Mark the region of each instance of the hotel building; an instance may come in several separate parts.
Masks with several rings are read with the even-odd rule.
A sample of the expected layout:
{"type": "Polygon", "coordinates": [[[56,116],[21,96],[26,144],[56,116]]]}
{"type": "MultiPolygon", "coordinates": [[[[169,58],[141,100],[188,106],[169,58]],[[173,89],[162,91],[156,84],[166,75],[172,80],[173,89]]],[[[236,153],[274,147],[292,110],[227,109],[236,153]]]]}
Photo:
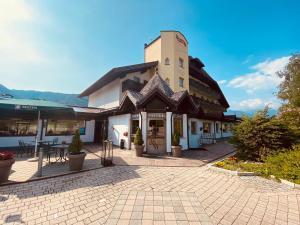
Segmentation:
{"type": "MultiPolygon", "coordinates": [[[[70,141],[70,134],[58,134],[54,129],[65,130],[64,126],[81,128],[83,141],[101,143],[103,139],[111,139],[114,145],[120,146],[121,139],[125,142],[125,148],[130,150],[133,146],[133,138],[137,127],[141,128],[145,145],[145,151],[150,154],[166,154],[171,152],[171,139],[172,133],[176,132],[180,134],[180,143],[183,150],[197,148],[206,143],[212,143],[221,138],[231,136],[231,129],[235,120],[235,116],[225,116],[224,112],[228,109],[229,105],[218,84],[205,70],[205,66],[200,59],[188,55],[188,41],[182,33],[177,31],[161,31],[159,36],[150,43],[144,45],[144,63],[137,64],[114,68],[109,71],[93,84],[81,93],[80,97],[88,96],[88,107],[72,107],[75,114],[70,121],[67,115],[55,119],[45,116],[43,122],[37,130],[42,130],[42,138],[57,137],[70,141]]],[[[0,147],[5,146],[4,141],[4,137],[0,137],[0,147]]],[[[14,141],[9,142],[10,146],[19,137],[15,137],[14,141]]]]}

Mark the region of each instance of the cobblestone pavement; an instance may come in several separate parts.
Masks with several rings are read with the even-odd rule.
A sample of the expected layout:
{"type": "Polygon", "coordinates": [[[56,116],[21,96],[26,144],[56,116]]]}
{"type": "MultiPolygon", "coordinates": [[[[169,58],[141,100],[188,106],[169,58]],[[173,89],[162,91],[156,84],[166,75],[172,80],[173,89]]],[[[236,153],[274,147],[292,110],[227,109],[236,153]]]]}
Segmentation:
{"type": "Polygon", "coordinates": [[[224,224],[235,224],[239,225],[248,224],[290,224],[300,224],[300,191],[289,187],[282,184],[256,177],[244,178],[216,172],[206,167],[155,167],[133,166],[114,166],[116,167],[105,168],[54,178],[20,184],[4,186],[0,187],[0,224],[6,223],[45,224],[176,224],[224,224]]]}
{"type": "MultiPolygon", "coordinates": [[[[114,150],[114,163],[117,165],[123,165],[146,166],[170,166],[175,167],[179,166],[186,167],[202,166],[212,161],[229,154],[233,152],[234,150],[233,146],[226,141],[220,139],[216,144],[206,145],[205,148],[207,150],[192,150],[182,151],[182,157],[177,158],[170,156],[162,156],[144,155],[144,157],[135,157],[135,150],[123,150],[116,148],[114,150]]],[[[98,156],[101,156],[101,146],[93,144],[85,146],[88,151],[93,153],[98,156]]]]}

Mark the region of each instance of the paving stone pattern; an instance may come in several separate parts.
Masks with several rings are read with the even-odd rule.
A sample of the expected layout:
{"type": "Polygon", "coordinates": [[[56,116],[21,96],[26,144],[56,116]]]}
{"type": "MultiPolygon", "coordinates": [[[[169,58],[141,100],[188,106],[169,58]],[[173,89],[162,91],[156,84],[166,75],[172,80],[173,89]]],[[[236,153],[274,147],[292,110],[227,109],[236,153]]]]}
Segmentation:
{"type": "Polygon", "coordinates": [[[76,174],[8,186],[0,186],[0,224],[125,224],[220,224],[224,225],[231,224],[241,225],[246,224],[264,224],[293,225],[300,224],[300,191],[275,182],[256,177],[246,179],[214,171],[206,167],[157,167],[135,166],[116,166],[108,168],[103,168],[76,174]]]}

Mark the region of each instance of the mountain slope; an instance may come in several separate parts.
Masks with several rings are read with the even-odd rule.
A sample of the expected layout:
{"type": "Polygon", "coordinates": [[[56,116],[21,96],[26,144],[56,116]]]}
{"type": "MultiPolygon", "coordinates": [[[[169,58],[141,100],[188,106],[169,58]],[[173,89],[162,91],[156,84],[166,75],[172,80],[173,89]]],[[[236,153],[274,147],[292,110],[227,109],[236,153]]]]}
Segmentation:
{"type": "Polygon", "coordinates": [[[87,98],[80,98],[76,97],[79,95],[75,94],[68,94],[52,92],[35,91],[31,90],[21,90],[9,89],[3,85],[1,83],[0,86],[0,95],[7,94],[11,95],[15,98],[36,99],[42,99],[56,102],[69,105],[78,106],[87,106],[88,102],[87,98]]]}
{"type": "MultiPolygon", "coordinates": [[[[252,110],[243,111],[241,110],[234,110],[229,109],[226,113],[223,114],[228,115],[236,115],[237,117],[241,117],[245,115],[248,116],[252,116],[260,109],[252,110]]],[[[269,116],[273,116],[277,114],[277,110],[270,108],[269,111],[269,116]]]]}

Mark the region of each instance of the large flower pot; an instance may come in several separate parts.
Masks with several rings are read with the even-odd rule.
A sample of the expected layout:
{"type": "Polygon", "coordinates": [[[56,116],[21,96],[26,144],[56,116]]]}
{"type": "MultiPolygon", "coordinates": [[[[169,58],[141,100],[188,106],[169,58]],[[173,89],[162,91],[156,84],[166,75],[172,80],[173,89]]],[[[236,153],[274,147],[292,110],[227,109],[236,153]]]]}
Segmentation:
{"type": "Polygon", "coordinates": [[[11,171],[11,168],[15,161],[15,159],[9,159],[7,160],[0,160],[0,183],[6,182],[7,181],[11,171]]]}
{"type": "Polygon", "coordinates": [[[136,156],[138,157],[142,157],[144,148],[144,145],[134,145],[135,149],[136,156]]]}
{"type": "Polygon", "coordinates": [[[172,150],[172,153],[174,157],[181,157],[182,150],[181,146],[171,146],[172,150]]]}
{"type": "Polygon", "coordinates": [[[81,152],[78,154],[69,154],[68,159],[69,157],[69,169],[72,171],[78,171],[82,170],[83,165],[85,157],[86,157],[86,153],[85,152],[81,152]]]}

